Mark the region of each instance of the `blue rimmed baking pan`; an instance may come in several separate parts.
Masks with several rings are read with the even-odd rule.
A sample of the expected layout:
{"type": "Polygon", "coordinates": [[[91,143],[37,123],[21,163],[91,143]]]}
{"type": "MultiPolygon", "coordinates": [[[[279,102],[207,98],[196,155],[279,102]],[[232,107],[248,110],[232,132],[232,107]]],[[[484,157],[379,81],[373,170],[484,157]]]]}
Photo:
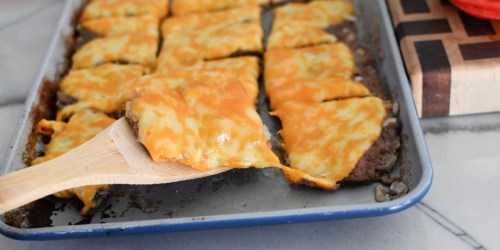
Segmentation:
{"type": "MultiPolygon", "coordinates": [[[[402,126],[402,147],[400,160],[397,169],[411,189],[408,193],[396,199],[380,203],[374,200],[373,185],[347,186],[333,192],[293,186],[286,183],[279,172],[273,169],[257,170],[237,170],[203,179],[164,185],[138,186],[114,186],[109,196],[91,216],[81,218],[76,203],[70,200],[57,200],[45,201],[49,214],[31,215],[45,218],[17,218],[22,225],[23,220],[44,219],[50,221],[50,225],[31,229],[7,225],[5,217],[0,222],[0,230],[4,235],[18,239],[31,240],[54,239],[178,231],[317,221],[367,217],[385,215],[401,211],[419,202],[429,189],[432,181],[432,167],[407,80],[387,9],[384,0],[370,1],[356,1],[358,27],[365,45],[369,45],[377,59],[379,72],[400,108],[400,118],[402,126]]],[[[0,174],[5,174],[25,167],[23,159],[33,126],[33,117],[40,114],[45,91],[53,89],[57,79],[67,66],[68,40],[72,37],[74,17],[83,1],[79,0],[67,0],[54,36],[28,99],[7,159],[1,166],[0,174]]]]}

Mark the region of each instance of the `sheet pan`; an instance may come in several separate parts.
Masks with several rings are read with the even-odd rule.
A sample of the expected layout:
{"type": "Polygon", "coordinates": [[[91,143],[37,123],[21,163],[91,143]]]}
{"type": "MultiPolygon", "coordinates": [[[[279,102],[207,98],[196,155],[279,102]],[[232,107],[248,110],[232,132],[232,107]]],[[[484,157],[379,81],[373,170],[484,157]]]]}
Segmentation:
{"type": "MultiPolygon", "coordinates": [[[[401,211],[412,206],[422,199],[430,187],[432,180],[432,170],[431,163],[398,48],[384,0],[369,1],[357,0],[357,20],[364,45],[369,47],[376,57],[381,77],[391,91],[394,102],[399,103],[402,128],[402,150],[396,173],[401,173],[411,190],[405,195],[390,201],[378,203],[374,199],[373,188],[375,184],[343,187],[333,192],[288,185],[277,169],[262,169],[236,170],[203,179],[163,185],[139,186],[115,185],[110,195],[91,216],[82,217],[75,203],[67,200],[52,200],[55,209],[50,216],[51,225],[37,228],[14,227],[5,223],[5,217],[0,222],[0,232],[8,237],[26,240],[39,240],[180,231],[316,221],[344,219],[386,215],[401,211]]],[[[0,168],[0,174],[5,174],[25,167],[23,160],[33,127],[33,118],[42,112],[37,108],[40,104],[46,89],[53,89],[59,76],[67,67],[66,57],[68,40],[73,31],[72,22],[75,12],[82,4],[82,0],[67,0],[49,48],[27,101],[7,158],[0,168]]],[[[269,118],[263,115],[264,122],[269,118]]]]}

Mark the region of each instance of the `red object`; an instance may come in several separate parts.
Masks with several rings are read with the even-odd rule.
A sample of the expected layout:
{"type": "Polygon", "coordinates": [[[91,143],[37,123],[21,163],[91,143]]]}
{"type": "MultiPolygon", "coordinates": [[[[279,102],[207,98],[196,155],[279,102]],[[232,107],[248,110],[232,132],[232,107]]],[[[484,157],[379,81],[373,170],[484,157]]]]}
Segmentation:
{"type": "Polygon", "coordinates": [[[460,9],[468,14],[479,18],[488,19],[500,20],[500,0],[449,0],[460,9]]]}

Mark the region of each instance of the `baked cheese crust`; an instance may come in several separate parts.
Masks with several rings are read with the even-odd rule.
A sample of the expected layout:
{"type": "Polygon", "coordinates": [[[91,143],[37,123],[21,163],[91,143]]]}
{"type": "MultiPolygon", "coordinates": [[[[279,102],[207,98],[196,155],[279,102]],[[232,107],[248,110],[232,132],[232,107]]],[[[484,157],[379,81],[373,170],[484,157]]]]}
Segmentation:
{"type": "Polygon", "coordinates": [[[240,82],[234,75],[223,71],[178,71],[162,74],[157,74],[130,81],[121,86],[122,90],[119,101],[130,100],[127,104],[127,117],[138,125],[138,139],[146,148],[155,162],[166,161],[176,161],[200,170],[211,169],[221,167],[231,167],[236,168],[280,166],[279,161],[264,136],[264,128],[261,120],[240,82]]]}
{"type": "Polygon", "coordinates": [[[254,6],[268,4],[270,0],[173,0],[171,7],[173,15],[182,15],[190,13],[202,12],[206,12],[226,9],[244,6],[254,6]]]}
{"type": "Polygon", "coordinates": [[[155,16],[161,18],[167,15],[168,11],[168,0],[91,0],[85,7],[82,13],[80,18],[82,21],[92,19],[96,19],[109,17],[126,16],[138,16],[150,14],[155,16]]]}
{"type": "MultiPolygon", "coordinates": [[[[115,120],[103,114],[86,109],[78,112],[71,117],[67,123],[55,121],[51,121],[43,119],[37,124],[36,129],[37,133],[51,136],[50,142],[46,145],[45,156],[36,158],[32,162],[32,166],[49,160],[59,156],[73,149],[94,137],[99,133],[112,124],[115,120]]],[[[82,214],[86,214],[90,208],[93,208],[97,205],[92,201],[97,192],[109,189],[107,185],[93,185],[75,188],[55,193],[54,195],[60,198],[68,198],[76,196],[84,203],[82,214]]]]}
{"type": "Polygon", "coordinates": [[[87,20],[81,22],[81,26],[85,29],[98,35],[103,36],[107,36],[121,34],[140,34],[158,37],[159,33],[158,31],[159,27],[159,18],[153,15],[143,15],[145,16],[123,17],[113,17],[97,19],[87,20]]]}
{"type": "Polygon", "coordinates": [[[279,104],[285,101],[320,102],[337,99],[342,99],[354,97],[363,97],[370,96],[371,93],[362,83],[356,82],[344,77],[329,77],[331,78],[317,79],[299,79],[286,81],[279,85],[268,85],[268,91],[271,109],[274,110],[279,107],[279,104]]]}
{"type": "MultiPolygon", "coordinates": [[[[265,79],[266,94],[272,99],[277,96],[277,101],[282,101],[282,95],[278,90],[285,90],[288,88],[301,88],[301,83],[308,82],[317,81],[317,86],[322,86],[326,88],[327,85],[319,83],[327,81],[319,79],[332,79],[341,83],[339,76],[349,80],[353,77],[355,70],[355,64],[353,55],[349,48],[343,43],[335,43],[297,49],[279,49],[265,52],[265,61],[264,81],[265,79]]],[[[333,96],[325,96],[325,99],[336,98],[334,94],[333,96]]],[[[321,95],[321,93],[312,93],[308,96],[313,96],[316,94],[321,95]]],[[[320,91],[330,91],[321,88],[320,91]]],[[[312,92],[315,88],[309,88],[312,92]]],[[[351,85],[345,87],[351,87],[351,85]]]]}
{"type": "Polygon", "coordinates": [[[235,75],[240,81],[244,88],[249,98],[254,102],[256,101],[258,94],[258,78],[260,73],[259,60],[257,57],[251,56],[246,56],[242,57],[239,57],[222,59],[218,60],[208,61],[201,61],[195,64],[191,65],[183,65],[182,67],[174,68],[157,68],[155,73],[164,73],[172,71],[181,70],[225,70],[229,71],[235,75]]]}
{"type": "Polygon", "coordinates": [[[328,43],[332,43],[337,42],[336,36],[325,32],[323,28],[319,28],[314,26],[291,23],[290,25],[284,26],[277,28],[273,28],[273,30],[269,36],[267,42],[267,50],[289,48],[298,48],[313,45],[328,43]]]}
{"type": "Polygon", "coordinates": [[[272,32],[269,36],[267,46],[268,50],[283,48],[295,48],[326,43],[332,43],[337,41],[335,36],[325,31],[327,27],[344,22],[344,21],[353,17],[354,13],[354,6],[349,0],[336,0],[334,1],[315,1],[307,3],[291,3],[275,9],[272,32]]]}
{"type": "Polygon", "coordinates": [[[246,6],[238,8],[209,13],[199,13],[182,16],[175,16],[164,20],[162,24],[162,33],[164,41],[158,61],[156,72],[164,72],[176,70],[206,70],[219,69],[232,71],[238,76],[251,100],[255,101],[258,94],[258,86],[257,79],[260,72],[258,58],[252,57],[225,58],[240,52],[262,52],[262,42],[263,33],[260,23],[261,8],[257,6],[246,6]]]}
{"type": "Polygon", "coordinates": [[[216,12],[194,14],[181,16],[175,16],[164,19],[161,29],[163,37],[169,34],[178,33],[194,30],[202,30],[214,26],[219,26],[252,21],[260,22],[261,7],[256,6],[248,6],[216,12]]]}
{"type": "Polygon", "coordinates": [[[136,65],[103,64],[94,68],[80,70],[70,71],[68,75],[63,79],[60,85],[60,90],[69,97],[76,99],[76,103],[64,107],[57,115],[57,120],[61,121],[69,117],[80,110],[89,108],[101,111],[105,113],[110,114],[118,110],[119,108],[115,101],[118,86],[124,81],[142,76],[145,70],[142,66],[136,65]]]}
{"type": "Polygon", "coordinates": [[[308,3],[292,3],[276,8],[274,13],[275,17],[272,25],[278,27],[287,25],[290,23],[302,23],[325,27],[341,23],[354,16],[354,7],[350,0],[331,0],[329,1],[312,1],[308,3]]]}
{"type": "Polygon", "coordinates": [[[138,64],[153,69],[156,61],[156,54],[158,47],[158,41],[157,37],[153,36],[133,34],[118,34],[120,35],[109,36],[95,39],[87,43],[72,56],[73,65],[72,69],[83,69],[97,66],[106,63],[123,62],[131,64],[138,64]]]}
{"type": "Polygon", "coordinates": [[[278,116],[284,126],[281,132],[284,142],[284,149],[287,153],[290,166],[292,170],[284,172],[287,178],[291,183],[304,184],[329,189],[334,189],[338,187],[338,183],[349,175],[361,158],[369,148],[379,137],[381,133],[383,122],[387,114],[385,105],[383,100],[377,97],[367,97],[363,98],[352,98],[344,100],[319,103],[296,102],[292,101],[282,103],[272,114],[278,116]]]}
{"type": "Polygon", "coordinates": [[[216,25],[210,26],[200,30],[193,30],[180,33],[170,34],[165,37],[160,55],[158,59],[158,68],[177,68],[184,65],[192,65],[205,60],[218,59],[228,57],[237,52],[262,52],[262,41],[263,33],[260,22],[254,21],[250,22],[216,25]]]}

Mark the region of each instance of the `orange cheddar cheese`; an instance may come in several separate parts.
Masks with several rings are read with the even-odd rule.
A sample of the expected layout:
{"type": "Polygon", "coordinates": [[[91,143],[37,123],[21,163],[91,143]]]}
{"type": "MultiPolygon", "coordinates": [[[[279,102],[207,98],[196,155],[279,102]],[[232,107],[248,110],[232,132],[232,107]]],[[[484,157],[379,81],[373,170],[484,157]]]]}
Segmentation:
{"type": "Polygon", "coordinates": [[[352,19],[354,12],[353,4],[347,0],[337,0],[333,1],[315,1],[307,3],[291,3],[275,9],[274,16],[273,27],[268,39],[267,48],[270,50],[284,48],[295,48],[326,43],[332,43],[337,41],[335,36],[325,31],[326,27],[341,23],[348,19],[352,19]]]}
{"type": "MultiPolygon", "coordinates": [[[[32,161],[32,165],[38,164],[59,156],[73,149],[89,140],[112,124],[115,120],[101,113],[86,109],[78,112],[69,119],[68,123],[54,121],[42,120],[37,124],[36,129],[37,133],[51,136],[50,142],[46,145],[45,156],[39,157],[32,161]]],[[[93,201],[94,196],[100,191],[108,190],[108,185],[94,185],[70,189],[53,194],[61,198],[68,198],[76,196],[84,203],[82,214],[86,214],[90,208],[94,208],[96,205],[93,201]]]]}
{"type": "Polygon", "coordinates": [[[164,40],[157,67],[162,68],[177,68],[183,65],[192,65],[204,60],[218,59],[227,57],[237,52],[262,52],[262,41],[263,33],[260,22],[253,21],[249,22],[217,25],[210,26],[200,30],[192,30],[184,32],[167,35],[164,40]]]}
{"type": "Polygon", "coordinates": [[[91,0],[85,7],[81,15],[81,20],[97,19],[101,18],[123,16],[137,16],[150,14],[155,16],[161,18],[167,15],[168,11],[168,0],[91,0]]]}
{"type": "Polygon", "coordinates": [[[308,3],[292,3],[276,8],[275,13],[274,11],[275,18],[273,22],[273,26],[285,26],[291,22],[298,23],[303,23],[325,27],[341,23],[354,16],[354,7],[350,0],[331,0],[329,1],[312,1],[308,3]]]}
{"type": "Polygon", "coordinates": [[[137,64],[142,65],[151,69],[154,68],[156,60],[156,54],[158,47],[158,40],[155,36],[132,34],[119,34],[95,39],[87,43],[74,54],[72,58],[73,64],[73,70],[94,67],[101,64],[113,62],[125,62],[131,64],[137,64]]]}
{"type": "Polygon", "coordinates": [[[258,79],[260,71],[259,63],[259,59],[257,57],[249,56],[245,56],[243,57],[239,57],[222,59],[218,60],[208,61],[201,61],[192,65],[184,65],[180,67],[172,68],[157,68],[155,72],[158,73],[163,73],[171,71],[180,70],[226,70],[234,73],[241,82],[249,98],[254,102],[257,98],[259,89],[258,88],[258,79]]]}
{"type": "Polygon", "coordinates": [[[255,6],[267,4],[269,3],[269,0],[174,0],[171,4],[172,13],[175,15],[182,15],[192,13],[202,12],[206,12],[226,9],[244,6],[255,6]]]}
{"type": "Polygon", "coordinates": [[[316,79],[301,79],[286,81],[278,85],[268,85],[267,91],[269,95],[271,109],[274,110],[279,107],[279,104],[285,101],[321,102],[330,100],[339,99],[370,96],[371,92],[363,84],[356,82],[344,77],[330,77],[332,78],[316,79]]]}
{"type": "Polygon", "coordinates": [[[336,189],[339,182],[348,176],[361,158],[373,143],[380,137],[383,123],[386,113],[386,108],[383,100],[376,97],[365,97],[319,103],[311,103],[290,101],[282,103],[272,114],[278,116],[284,126],[281,132],[284,142],[284,149],[288,155],[288,159],[291,169],[284,172],[288,180],[293,183],[310,185],[327,189],[336,189]]]}
{"type": "Polygon", "coordinates": [[[257,6],[247,6],[223,11],[205,13],[200,13],[188,15],[170,17],[165,19],[162,24],[161,30],[164,37],[169,34],[186,32],[187,31],[205,29],[214,26],[220,26],[238,23],[254,21],[260,22],[260,17],[261,9],[257,6]]]}
{"type": "Polygon", "coordinates": [[[265,52],[265,67],[264,76],[266,87],[266,93],[269,97],[271,90],[284,89],[283,85],[292,84],[296,81],[324,79],[336,77],[352,78],[355,71],[355,64],[353,55],[349,48],[344,43],[335,43],[297,49],[279,49],[265,52]]]}
{"type": "Polygon", "coordinates": [[[271,151],[271,147],[264,135],[264,128],[261,120],[240,82],[234,75],[223,71],[178,71],[145,76],[137,80],[132,80],[121,86],[119,101],[127,101],[127,116],[132,122],[137,124],[137,132],[139,140],[146,148],[154,161],[176,161],[194,168],[202,170],[224,167],[238,168],[280,166],[279,158],[271,151]]]}
{"type": "Polygon", "coordinates": [[[322,28],[311,25],[299,24],[293,23],[288,24],[290,25],[274,28],[268,38],[267,43],[267,50],[290,48],[298,48],[313,45],[328,43],[332,43],[337,42],[337,37],[334,35],[328,33],[322,28]]]}
{"type": "Polygon", "coordinates": [[[142,76],[145,70],[142,66],[136,65],[126,65],[105,64],[92,68],[80,70],[70,71],[68,75],[63,79],[60,85],[60,90],[69,97],[76,99],[77,102],[64,107],[57,115],[57,120],[61,121],[69,117],[80,110],[89,108],[111,114],[119,109],[115,102],[116,94],[119,85],[124,81],[142,76]]]}
{"type": "Polygon", "coordinates": [[[159,33],[158,31],[159,27],[159,18],[153,15],[143,15],[145,16],[121,17],[113,17],[97,19],[87,20],[81,22],[81,26],[85,29],[98,35],[103,36],[107,36],[121,34],[141,34],[150,36],[154,37],[158,37],[159,33]]]}

